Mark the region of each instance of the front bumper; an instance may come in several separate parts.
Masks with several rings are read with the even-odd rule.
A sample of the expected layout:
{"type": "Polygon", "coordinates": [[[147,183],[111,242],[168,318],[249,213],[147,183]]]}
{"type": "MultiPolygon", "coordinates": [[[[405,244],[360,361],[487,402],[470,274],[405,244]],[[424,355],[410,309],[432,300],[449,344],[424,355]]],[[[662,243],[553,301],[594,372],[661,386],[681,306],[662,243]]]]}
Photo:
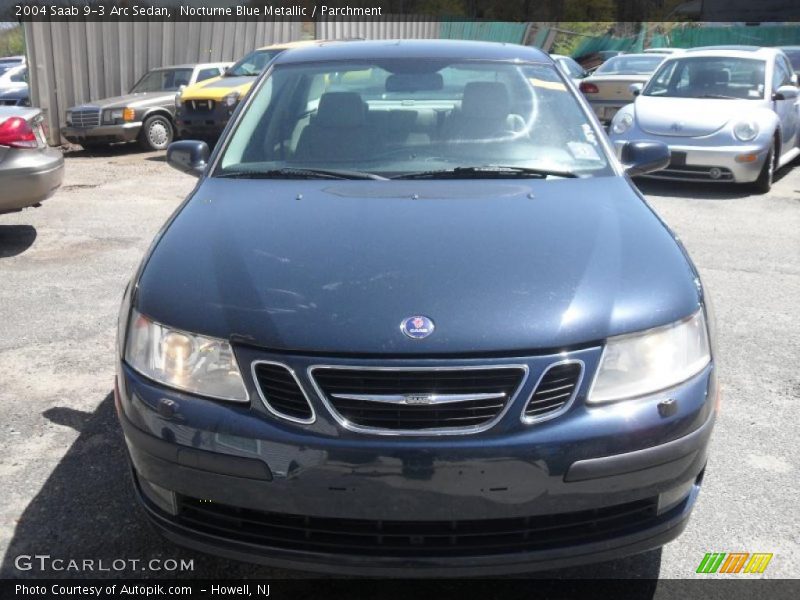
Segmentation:
{"type": "MultiPolygon", "coordinates": [[[[647,178],[689,181],[701,181],[743,183],[754,182],[758,177],[769,152],[771,140],[764,144],[745,144],[726,146],[714,146],[692,145],[664,138],[650,136],[654,139],[666,142],[674,158],[669,166],[662,170],[646,175],[647,178]],[[755,159],[743,162],[736,157],[751,156],[755,159]]],[[[614,144],[618,157],[624,144],[627,140],[615,140],[614,144]]]]}
{"type": "Polygon", "coordinates": [[[11,212],[35,205],[50,197],[62,183],[64,171],[64,159],[61,152],[54,148],[44,148],[42,149],[30,149],[10,150],[0,153],[0,181],[2,181],[3,191],[0,195],[0,213],[11,212]]]}
{"type": "MultiPolygon", "coordinates": [[[[359,434],[338,429],[320,407],[318,423],[310,427],[281,422],[269,416],[256,401],[250,407],[219,403],[164,389],[120,364],[117,403],[140,497],[148,513],[169,539],[203,551],[276,566],[365,575],[448,575],[520,572],[609,559],[658,547],[677,536],[683,530],[698,493],[714,418],[715,379],[713,367],[667,393],[678,405],[677,413],[661,417],[656,406],[666,394],[590,409],[579,400],[562,417],[524,427],[512,409],[496,427],[479,435],[408,438],[359,434]],[[300,539],[272,534],[286,529],[286,519],[310,522],[300,539]],[[407,547],[398,548],[390,531],[374,535],[376,526],[407,530],[407,547]],[[441,527],[451,527],[454,547],[440,552],[441,527]],[[474,535],[489,535],[498,541],[491,548],[473,548],[474,535]],[[174,404],[168,417],[158,411],[165,396],[174,404]],[[636,509],[636,519],[619,521],[618,513],[636,509]],[[530,543],[519,538],[520,522],[524,523],[530,543]],[[357,533],[362,536],[358,549],[351,543],[357,533]],[[559,526],[542,527],[544,520],[559,526]],[[246,528],[228,525],[247,522],[246,528]]],[[[599,358],[599,349],[580,351],[591,372],[599,358]]]]}
{"type": "Polygon", "coordinates": [[[142,127],[142,122],[133,122],[124,124],[104,125],[93,127],[82,128],[74,127],[63,127],[60,134],[71,143],[82,144],[85,142],[94,143],[109,143],[130,142],[136,140],[142,127]]]}

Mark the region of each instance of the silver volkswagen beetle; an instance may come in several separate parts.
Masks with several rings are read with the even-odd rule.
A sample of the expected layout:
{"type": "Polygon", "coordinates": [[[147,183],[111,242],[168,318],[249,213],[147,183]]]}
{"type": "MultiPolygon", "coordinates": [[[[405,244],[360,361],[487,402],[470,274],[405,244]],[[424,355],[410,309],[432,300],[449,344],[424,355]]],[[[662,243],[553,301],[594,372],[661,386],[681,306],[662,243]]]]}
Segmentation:
{"type": "Polygon", "coordinates": [[[761,194],[770,190],[775,170],[787,164],[800,154],[800,120],[797,79],[785,54],[779,49],[754,47],[743,49],[707,48],[689,51],[668,57],[645,86],[632,86],[636,99],[617,113],[611,124],[609,135],[618,153],[627,141],[645,139],[665,142],[671,150],[671,164],[653,177],[687,180],[720,181],[751,184],[761,194]]]}

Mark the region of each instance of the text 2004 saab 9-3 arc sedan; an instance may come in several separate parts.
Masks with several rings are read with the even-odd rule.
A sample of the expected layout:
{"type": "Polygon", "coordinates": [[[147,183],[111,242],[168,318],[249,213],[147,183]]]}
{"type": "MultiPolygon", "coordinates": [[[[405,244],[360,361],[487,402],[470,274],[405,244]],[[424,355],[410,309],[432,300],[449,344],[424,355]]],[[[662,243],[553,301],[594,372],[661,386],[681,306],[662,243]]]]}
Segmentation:
{"type": "Polygon", "coordinates": [[[717,386],[707,295],[684,249],[627,178],[668,164],[664,144],[630,142],[618,162],[589,107],[548,56],[532,48],[487,43],[406,41],[333,43],[286,51],[261,75],[210,158],[204,142],[176,141],[167,152],[170,164],[200,177],[198,185],[161,232],[126,290],[120,313],[116,404],[129,449],[138,497],[167,538],[203,550],[274,565],[364,574],[478,574],[525,571],[621,556],[661,546],[683,531],[698,495],[716,411],[717,386]]]}

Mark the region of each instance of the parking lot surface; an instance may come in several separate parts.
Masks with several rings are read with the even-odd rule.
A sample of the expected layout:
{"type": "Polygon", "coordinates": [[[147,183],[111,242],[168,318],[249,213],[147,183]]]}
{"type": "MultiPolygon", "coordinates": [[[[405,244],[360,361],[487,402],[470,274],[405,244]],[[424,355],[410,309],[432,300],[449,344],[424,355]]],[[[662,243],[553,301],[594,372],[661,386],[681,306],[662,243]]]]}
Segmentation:
{"type": "MultiPolygon", "coordinates": [[[[179,576],[212,578],[306,576],[220,559],[183,550],[160,538],[148,525],[133,499],[122,436],[113,408],[114,342],[118,304],[126,283],[155,233],[193,186],[195,180],[168,168],[161,153],[143,153],[123,147],[97,156],[80,151],[68,154],[64,187],[40,208],[0,217],[0,469],[4,501],[0,506],[0,548],[3,577],[179,576]],[[193,570],[173,572],[138,566],[102,572],[18,570],[16,556],[36,554],[66,559],[102,559],[107,565],[116,559],[194,559],[193,570]]],[[[705,552],[769,552],[775,554],[763,577],[797,577],[800,558],[797,433],[800,372],[800,168],[784,169],[769,196],[752,196],[740,187],[643,181],[641,188],[656,211],[680,236],[698,266],[715,303],[723,400],[701,496],[685,534],[662,550],[610,563],[543,574],[549,576],[664,578],[692,577],[705,552]]]]}

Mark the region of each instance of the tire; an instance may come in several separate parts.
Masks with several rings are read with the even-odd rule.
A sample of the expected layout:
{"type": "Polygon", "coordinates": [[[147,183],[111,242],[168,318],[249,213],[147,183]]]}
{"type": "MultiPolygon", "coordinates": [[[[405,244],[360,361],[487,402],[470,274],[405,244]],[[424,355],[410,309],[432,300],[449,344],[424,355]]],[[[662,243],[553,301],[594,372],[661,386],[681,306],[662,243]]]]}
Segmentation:
{"type": "Polygon", "coordinates": [[[776,147],[774,142],[768,154],[757,180],[753,184],[754,191],[759,194],[767,194],[771,189],[774,177],[776,158],[776,147]]]}
{"type": "Polygon", "coordinates": [[[167,117],[160,115],[155,115],[146,119],[143,124],[138,140],[141,147],[146,150],[152,151],[165,150],[174,138],[174,129],[171,122],[167,117]]]}

